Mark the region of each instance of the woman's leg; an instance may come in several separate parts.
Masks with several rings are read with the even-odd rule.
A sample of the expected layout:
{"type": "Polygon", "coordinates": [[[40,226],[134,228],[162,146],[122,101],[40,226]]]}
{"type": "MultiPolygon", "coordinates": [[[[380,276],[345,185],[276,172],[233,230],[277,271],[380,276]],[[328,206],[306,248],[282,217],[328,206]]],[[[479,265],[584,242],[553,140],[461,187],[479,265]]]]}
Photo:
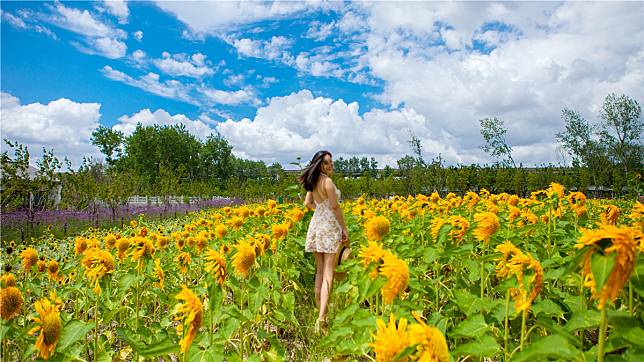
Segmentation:
{"type": "Polygon", "coordinates": [[[320,296],[321,288],[323,280],[323,269],[324,259],[322,253],[314,252],[315,261],[316,265],[315,288],[315,301],[316,307],[320,308],[320,296]]]}
{"type": "Polygon", "coordinates": [[[336,260],[336,255],[333,253],[323,253],[323,270],[321,290],[320,297],[320,303],[319,320],[326,320],[327,308],[328,302],[332,287],[333,281],[334,272],[336,260]]]}

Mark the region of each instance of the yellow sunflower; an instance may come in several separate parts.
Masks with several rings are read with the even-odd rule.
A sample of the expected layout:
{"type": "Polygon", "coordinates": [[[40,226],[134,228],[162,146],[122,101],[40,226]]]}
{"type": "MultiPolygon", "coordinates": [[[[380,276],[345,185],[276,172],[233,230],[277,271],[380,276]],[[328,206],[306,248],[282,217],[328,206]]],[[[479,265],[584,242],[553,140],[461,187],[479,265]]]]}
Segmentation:
{"type": "Polygon", "coordinates": [[[162,290],[164,289],[164,272],[162,267],[161,266],[161,260],[157,257],[154,261],[155,266],[154,269],[154,273],[157,280],[154,284],[157,287],[162,290]]]}
{"type": "Polygon", "coordinates": [[[272,233],[273,237],[277,240],[281,240],[285,239],[288,232],[288,228],[287,225],[283,224],[275,224],[277,225],[272,225],[272,233]]]}
{"type": "MultiPolygon", "coordinates": [[[[20,313],[21,308],[23,303],[23,298],[22,294],[19,289],[9,284],[6,288],[0,288],[0,315],[2,319],[6,320],[10,320],[20,313]]],[[[15,286],[15,279],[14,284],[15,286]]]]}
{"type": "Polygon", "coordinates": [[[215,228],[215,233],[218,239],[223,239],[221,238],[225,237],[228,232],[228,228],[223,224],[218,224],[215,228]]]}
{"type": "Polygon", "coordinates": [[[182,285],[182,290],[175,298],[181,302],[176,305],[174,311],[175,317],[173,319],[180,322],[176,329],[178,335],[182,337],[179,343],[180,345],[180,351],[185,354],[189,349],[202,323],[203,317],[203,305],[199,298],[190,290],[184,285],[182,285]]]}
{"type": "Polygon", "coordinates": [[[384,276],[387,280],[386,284],[382,287],[381,292],[383,298],[383,302],[387,304],[391,304],[396,296],[404,292],[407,287],[409,279],[409,272],[407,264],[402,260],[398,258],[389,251],[384,252],[382,265],[379,270],[380,274],[384,276]]]}
{"type": "Polygon", "coordinates": [[[82,262],[85,268],[85,275],[94,285],[93,289],[96,294],[100,294],[101,291],[100,282],[105,275],[114,271],[115,265],[113,256],[107,251],[96,248],[92,248],[85,251],[83,260],[82,262]]]}
{"type": "Polygon", "coordinates": [[[389,233],[390,229],[390,221],[386,217],[382,216],[376,216],[367,220],[365,224],[365,231],[367,239],[371,241],[377,241],[382,239],[385,235],[389,233]]]}
{"type": "Polygon", "coordinates": [[[607,205],[605,209],[601,214],[601,219],[604,224],[615,225],[618,218],[620,214],[620,210],[617,206],[613,205],[607,205]]]}
{"type": "Polygon", "coordinates": [[[419,324],[413,324],[409,326],[410,345],[416,344],[416,352],[412,357],[415,361],[432,362],[449,362],[450,358],[448,346],[445,338],[441,331],[437,328],[432,326],[428,326],[416,312],[412,312],[413,316],[419,324]]]}
{"type": "Polygon", "coordinates": [[[475,238],[485,243],[488,243],[493,234],[498,230],[500,226],[498,217],[495,213],[489,212],[484,212],[475,214],[474,220],[477,224],[473,232],[475,238]]]}
{"type": "Polygon", "coordinates": [[[133,249],[132,253],[131,258],[133,262],[138,262],[138,269],[141,270],[143,269],[145,260],[153,257],[155,253],[155,247],[153,243],[149,238],[141,237],[135,237],[132,241],[133,249]]]}
{"type": "Polygon", "coordinates": [[[391,313],[389,320],[389,324],[387,324],[381,319],[376,320],[377,330],[376,335],[372,334],[374,341],[368,345],[374,350],[376,357],[376,361],[385,362],[394,361],[394,357],[395,357],[406,348],[410,345],[410,336],[407,327],[407,321],[405,318],[401,318],[397,324],[395,316],[391,313]]]}
{"type": "Polygon", "coordinates": [[[211,248],[206,251],[205,258],[205,270],[212,275],[218,283],[218,284],[223,285],[224,282],[227,275],[226,260],[224,256],[221,253],[211,248]]]}
{"type": "Polygon", "coordinates": [[[53,355],[62,331],[62,322],[60,316],[60,301],[52,292],[51,300],[44,298],[36,302],[34,306],[38,316],[31,319],[39,325],[29,331],[30,336],[39,333],[34,346],[39,350],[39,356],[45,360],[49,358],[53,355]]]}
{"type": "Polygon", "coordinates": [[[47,267],[49,279],[58,280],[59,263],[55,260],[50,260],[47,265],[47,267]]]}
{"type": "Polygon", "coordinates": [[[28,247],[21,252],[22,265],[23,269],[25,272],[29,272],[32,266],[34,266],[38,261],[38,254],[36,250],[32,247],[28,247]]]}
{"type": "Polygon", "coordinates": [[[187,252],[181,252],[181,253],[177,255],[176,259],[178,263],[182,274],[186,274],[190,265],[191,261],[191,257],[189,253],[187,252]]]}
{"type": "Polygon", "coordinates": [[[247,240],[242,240],[234,246],[237,251],[233,257],[232,263],[235,270],[238,275],[243,275],[244,277],[248,277],[249,271],[255,261],[256,255],[255,247],[253,247],[247,240]]]}
{"type": "Polygon", "coordinates": [[[524,253],[509,241],[497,246],[496,250],[502,253],[502,257],[497,258],[498,263],[496,267],[497,276],[504,278],[516,277],[518,284],[518,288],[511,288],[510,291],[515,303],[515,308],[517,312],[529,310],[533,302],[536,298],[542,288],[544,274],[540,263],[529,254],[524,253]],[[527,282],[527,284],[530,288],[530,294],[528,295],[526,284],[525,271],[532,270],[533,274],[527,282]]]}
{"type": "Polygon", "coordinates": [[[594,299],[598,299],[599,303],[599,309],[603,309],[607,301],[613,302],[621,289],[628,280],[635,266],[639,249],[638,243],[636,239],[641,237],[641,231],[631,228],[620,228],[613,225],[605,225],[599,229],[591,230],[582,230],[582,235],[579,239],[575,247],[579,249],[587,248],[583,265],[582,274],[584,278],[584,285],[590,288],[594,299]],[[599,252],[603,255],[609,255],[617,253],[613,269],[603,286],[597,286],[591,268],[591,260],[592,256],[595,252],[599,252]]]}

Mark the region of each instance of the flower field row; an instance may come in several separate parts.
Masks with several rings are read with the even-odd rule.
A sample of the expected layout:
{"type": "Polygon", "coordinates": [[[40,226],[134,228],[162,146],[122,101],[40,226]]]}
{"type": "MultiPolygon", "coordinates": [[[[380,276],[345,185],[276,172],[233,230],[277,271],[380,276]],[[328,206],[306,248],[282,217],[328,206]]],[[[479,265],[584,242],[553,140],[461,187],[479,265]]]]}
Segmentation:
{"type": "Polygon", "coordinates": [[[462,361],[470,358],[524,362],[535,358],[586,361],[640,361],[644,359],[644,325],[643,321],[644,265],[640,254],[644,248],[644,204],[613,200],[587,200],[581,192],[566,193],[561,185],[555,184],[524,199],[510,194],[468,193],[462,196],[433,194],[377,200],[360,199],[343,202],[354,256],[339,268],[331,299],[328,331],[318,335],[312,330],[317,313],[313,296],[315,269],[312,255],[304,253],[304,240],[311,213],[294,204],[265,203],[211,209],[159,222],[148,222],[142,216],[127,227],[109,230],[89,230],[65,240],[46,235],[27,247],[3,241],[1,305],[2,360],[102,360],[269,361],[292,360],[462,361]]]}

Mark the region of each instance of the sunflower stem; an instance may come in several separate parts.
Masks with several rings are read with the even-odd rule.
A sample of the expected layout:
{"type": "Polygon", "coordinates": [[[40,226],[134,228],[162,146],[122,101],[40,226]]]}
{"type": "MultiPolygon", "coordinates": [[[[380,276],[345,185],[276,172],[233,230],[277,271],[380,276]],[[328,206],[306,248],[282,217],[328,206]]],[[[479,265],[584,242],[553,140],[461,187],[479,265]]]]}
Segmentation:
{"type": "Polygon", "coordinates": [[[603,362],[604,360],[605,340],[607,328],[607,320],[606,316],[607,312],[607,308],[605,304],[601,312],[600,327],[598,345],[598,351],[597,362],[603,362]]]}
{"type": "Polygon", "coordinates": [[[547,230],[547,234],[548,244],[547,242],[548,251],[550,251],[551,247],[551,229],[552,211],[552,207],[551,203],[549,203],[548,210],[548,217],[547,230]]]}
{"type": "Polygon", "coordinates": [[[521,338],[520,341],[520,351],[522,351],[525,343],[526,331],[526,330],[527,309],[527,308],[523,310],[522,315],[521,338]]]}
{"type": "Polygon", "coordinates": [[[95,320],[95,334],[94,355],[94,361],[98,361],[98,337],[99,333],[98,318],[98,298],[99,298],[98,294],[96,295],[95,304],[94,318],[95,320]]]}
{"type": "MultiPolygon", "coordinates": [[[[481,261],[480,270],[480,297],[482,298],[484,297],[485,281],[485,276],[486,278],[485,271],[485,264],[484,260],[481,261]]],[[[484,243],[483,246],[481,258],[483,258],[484,257],[487,250],[487,243],[484,243]]]]}
{"type": "Polygon", "coordinates": [[[505,309],[504,332],[504,361],[508,361],[510,356],[508,351],[509,345],[508,347],[509,337],[509,330],[508,326],[509,322],[509,316],[508,318],[509,310],[510,292],[509,288],[506,292],[505,309]]]}
{"type": "Polygon", "coordinates": [[[633,304],[633,295],[632,284],[630,280],[629,281],[629,312],[632,317],[634,315],[633,304]]]}

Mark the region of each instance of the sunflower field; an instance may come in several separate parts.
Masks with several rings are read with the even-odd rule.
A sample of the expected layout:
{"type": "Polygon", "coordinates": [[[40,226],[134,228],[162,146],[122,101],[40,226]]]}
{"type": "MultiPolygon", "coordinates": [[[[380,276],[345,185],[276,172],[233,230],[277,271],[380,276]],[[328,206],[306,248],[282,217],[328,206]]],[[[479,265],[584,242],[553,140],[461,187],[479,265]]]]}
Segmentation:
{"type": "Polygon", "coordinates": [[[45,360],[56,361],[283,361],[529,361],[535,359],[577,361],[644,361],[644,259],[644,205],[633,201],[587,199],[581,192],[567,192],[555,182],[548,189],[535,192],[528,198],[487,192],[456,194],[346,200],[342,204],[349,228],[353,257],[336,269],[338,273],[331,296],[328,328],[316,334],[313,327],[317,314],[313,291],[315,267],[312,255],[303,253],[310,212],[298,204],[279,204],[272,199],[264,203],[203,210],[176,219],[148,222],[143,215],[120,228],[88,230],[63,240],[49,234],[25,246],[3,240],[2,261],[4,272],[0,281],[2,361],[45,360]]]}

